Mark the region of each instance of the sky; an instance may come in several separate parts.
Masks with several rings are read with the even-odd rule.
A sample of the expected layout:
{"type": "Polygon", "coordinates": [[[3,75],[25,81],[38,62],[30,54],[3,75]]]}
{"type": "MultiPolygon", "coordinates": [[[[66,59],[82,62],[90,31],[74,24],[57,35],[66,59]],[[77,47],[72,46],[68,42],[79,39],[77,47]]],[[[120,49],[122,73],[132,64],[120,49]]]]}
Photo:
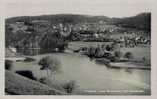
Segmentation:
{"type": "Polygon", "coordinates": [[[110,17],[126,17],[133,16],[142,12],[150,12],[151,10],[151,8],[150,8],[153,1],[154,0],[136,0],[136,3],[135,0],[3,0],[4,6],[4,11],[5,17],[9,17],[22,16],[33,16],[40,15],[59,14],[75,14],[94,15],[102,15],[110,17]]]}

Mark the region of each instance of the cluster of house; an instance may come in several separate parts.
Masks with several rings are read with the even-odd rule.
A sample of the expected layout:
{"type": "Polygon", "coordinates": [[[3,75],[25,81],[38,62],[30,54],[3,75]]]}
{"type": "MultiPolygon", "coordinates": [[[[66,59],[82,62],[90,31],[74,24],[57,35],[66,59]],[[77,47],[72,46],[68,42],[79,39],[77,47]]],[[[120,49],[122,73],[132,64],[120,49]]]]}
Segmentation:
{"type": "MultiPolygon", "coordinates": [[[[114,39],[110,36],[114,33],[117,32],[122,29],[113,25],[109,25],[96,23],[87,23],[71,24],[65,23],[67,24],[60,23],[56,24],[52,24],[48,21],[44,20],[35,20],[30,23],[31,24],[27,24],[24,22],[18,22],[9,25],[12,29],[13,33],[18,31],[22,31],[25,33],[31,34],[34,30],[38,33],[41,33],[41,35],[44,35],[44,32],[56,32],[60,34],[64,37],[68,37],[70,34],[71,38],[69,39],[73,40],[92,41],[101,41],[110,40],[119,42],[122,45],[120,46],[129,47],[133,47],[137,46],[141,44],[148,44],[148,46],[151,42],[150,38],[146,37],[147,36],[140,35],[140,33],[127,33],[124,32],[120,38],[114,39]],[[132,36],[129,36],[127,35],[130,34],[132,36]],[[128,34],[126,35],[124,34],[128,34]]],[[[34,55],[38,54],[40,50],[39,44],[39,40],[40,41],[38,36],[32,36],[28,37],[25,37],[25,39],[18,41],[16,45],[17,51],[25,54],[34,55]]]]}
{"type": "Polygon", "coordinates": [[[150,45],[151,43],[151,39],[148,37],[141,35],[137,35],[135,36],[130,36],[132,37],[128,36],[121,36],[119,40],[119,42],[120,42],[122,46],[127,47],[135,47],[143,45],[150,45]]]}
{"type": "Polygon", "coordinates": [[[25,24],[27,23],[22,21],[18,21],[12,24],[9,24],[9,27],[12,28],[13,32],[21,31],[22,32],[31,34],[30,33],[34,31],[35,31],[39,33],[48,32],[58,32],[63,36],[65,37],[70,35],[74,35],[73,37],[74,39],[78,39],[78,41],[80,37],[82,40],[87,39],[87,40],[91,38],[93,39],[104,38],[106,37],[105,33],[109,33],[112,32],[117,29],[115,26],[111,25],[107,25],[103,24],[99,25],[98,23],[81,23],[75,24],[65,23],[51,24],[49,21],[45,20],[34,20],[30,22],[27,22],[29,24],[25,24]]]}

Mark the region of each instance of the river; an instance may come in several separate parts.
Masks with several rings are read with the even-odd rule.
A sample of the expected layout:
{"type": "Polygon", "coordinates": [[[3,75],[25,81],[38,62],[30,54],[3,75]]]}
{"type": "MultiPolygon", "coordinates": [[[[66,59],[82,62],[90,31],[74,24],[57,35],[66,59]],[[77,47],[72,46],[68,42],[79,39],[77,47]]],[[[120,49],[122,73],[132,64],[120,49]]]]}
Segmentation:
{"type": "MultiPolygon", "coordinates": [[[[99,91],[106,90],[129,90],[131,91],[136,90],[150,91],[150,70],[145,70],[133,69],[128,71],[124,69],[114,69],[108,68],[104,65],[96,64],[94,60],[91,60],[87,57],[82,55],[76,54],[57,53],[53,54],[46,54],[48,55],[52,55],[58,58],[61,62],[61,72],[55,74],[55,79],[59,81],[64,82],[71,80],[75,80],[79,86],[80,89],[83,90],[90,91],[95,90],[99,91]]],[[[33,57],[37,59],[37,61],[32,63],[27,63],[19,62],[15,63],[15,70],[32,70],[35,76],[39,78],[42,77],[46,76],[46,71],[42,70],[44,71],[39,70],[40,68],[37,64],[38,60],[42,57],[47,55],[39,55],[33,57]]]]}

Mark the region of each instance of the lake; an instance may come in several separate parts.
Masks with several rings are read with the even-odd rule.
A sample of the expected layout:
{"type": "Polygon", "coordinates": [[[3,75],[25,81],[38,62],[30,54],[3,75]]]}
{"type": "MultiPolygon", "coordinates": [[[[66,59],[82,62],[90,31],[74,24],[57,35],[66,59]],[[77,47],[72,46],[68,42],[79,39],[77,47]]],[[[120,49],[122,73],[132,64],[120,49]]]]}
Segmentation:
{"type": "Polygon", "coordinates": [[[38,78],[47,76],[45,70],[40,70],[40,68],[37,63],[43,56],[49,55],[51,56],[52,55],[58,58],[61,62],[61,72],[55,74],[55,79],[58,81],[62,82],[66,82],[70,80],[75,80],[79,86],[79,89],[89,91],[95,90],[99,91],[108,90],[125,90],[134,91],[141,90],[145,92],[143,93],[146,93],[150,91],[150,70],[145,70],[133,69],[128,71],[124,69],[114,69],[108,68],[104,65],[96,64],[94,60],[91,60],[87,57],[82,55],[71,53],[72,54],[64,53],[57,53],[53,54],[47,54],[35,56],[32,56],[38,61],[26,63],[21,62],[17,62],[16,61],[14,70],[29,70],[33,71],[34,75],[38,78]]]}

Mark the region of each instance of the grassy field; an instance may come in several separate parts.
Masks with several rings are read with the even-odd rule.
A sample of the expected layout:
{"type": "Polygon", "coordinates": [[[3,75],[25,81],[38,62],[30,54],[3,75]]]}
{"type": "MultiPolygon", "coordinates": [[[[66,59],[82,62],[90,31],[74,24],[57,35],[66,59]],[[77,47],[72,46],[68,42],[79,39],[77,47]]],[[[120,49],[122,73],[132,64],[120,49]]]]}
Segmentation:
{"type": "MultiPolygon", "coordinates": [[[[121,48],[120,51],[124,53],[129,52],[131,52],[133,54],[134,58],[140,60],[144,57],[150,60],[151,57],[150,46],[146,46],[148,47],[141,47],[127,48],[121,48]]],[[[109,44],[112,42],[83,42],[79,41],[77,42],[70,42],[68,48],[69,46],[69,49],[75,50],[80,48],[81,47],[91,47],[89,46],[96,47],[99,43],[100,45],[103,44],[109,44]]]]}
{"type": "Polygon", "coordinates": [[[7,94],[23,95],[66,95],[66,93],[61,91],[57,90],[56,89],[40,83],[36,81],[32,80],[29,79],[14,73],[6,70],[5,73],[5,90],[7,94]]]}
{"type": "Polygon", "coordinates": [[[70,42],[68,46],[69,48],[70,49],[75,50],[80,48],[81,47],[97,47],[98,44],[101,44],[99,45],[104,44],[110,44],[112,42],[84,42],[80,41],[76,41],[74,42],[70,42]]]}
{"type": "Polygon", "coordinates": [[[136,47],[132,48],[121,48],[121,51],[124,53],[129,52],[133,53],[134,58],[138,60],[140,60],[144,57],[149,60],[151,59],[151,52],[150,47],[136,47]]]}

